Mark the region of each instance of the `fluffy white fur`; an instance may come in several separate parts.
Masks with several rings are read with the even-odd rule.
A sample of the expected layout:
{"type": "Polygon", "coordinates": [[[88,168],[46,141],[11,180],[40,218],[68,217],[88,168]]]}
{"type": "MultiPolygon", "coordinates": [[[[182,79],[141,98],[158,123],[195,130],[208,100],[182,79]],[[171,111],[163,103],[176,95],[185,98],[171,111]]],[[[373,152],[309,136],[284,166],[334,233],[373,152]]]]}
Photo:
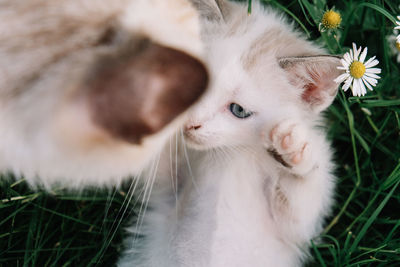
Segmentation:
{"type": "Polygon", "coordinates": [[[122,33],[119,38],[128,39],[131,34],[142,34],[164,45],[180,49],[192,55],[201,57],[202,53],[197,12],[187,0],[178,0],[163,0],[77,0],[73,1],[65,0],[0,0],[0,49],[0,172],[10,171],[19,176],[24,176],[30,184],[41,184],[47,187],[57,184],[78,189],[88,185],[98,186],[119,184],[122,178],[140,172],[163,146],[167,139],[182,123],[183,117],[177,119],[162,131],[148,138],[141,145],[133,145],[113,139],[95,126],[89,118],[87,107],[83,102],[72,97],[79,88],[86,73],[91,65],[97,58],[118,46],[118,39],[113,47],[95,46],[96,42],[112,26],[122,33]]]}
{"type": "Polygon", "coordinates": [[[144,176],[153,177],[155,182],[147,213],[129,229],[133,235],[126,241],[127,249],[119,264],[123,266],[205,266],[210,267],[233,266],[300,266],[306,257],[310,240],[321,231],[324,218],[329,212],[333,199],[334,179],[330,145],[326,140],[320,112],[332,103],[338,86],[332,81],[338,74],[336,67],[340,64],[338,58],[319,56],[325,52],[306,40],[280,15],[255,3],[251,15],[247,15],[247,10],[244,5],[218,1],[194,1],[203,14],[204,26],[203,37],[208,53],[208,63],[213,77],[211,87],[207,94],[191,113],[184,130],[185,142],[173,142],[166,147],[158,162],[144,176]],[[237,103],[247,110],[253,112],[253,116],[243,119],[236,118],[229,109],[230,103],[237,103]],[[144,236],[138,239],[137,234],[144,236]]]}

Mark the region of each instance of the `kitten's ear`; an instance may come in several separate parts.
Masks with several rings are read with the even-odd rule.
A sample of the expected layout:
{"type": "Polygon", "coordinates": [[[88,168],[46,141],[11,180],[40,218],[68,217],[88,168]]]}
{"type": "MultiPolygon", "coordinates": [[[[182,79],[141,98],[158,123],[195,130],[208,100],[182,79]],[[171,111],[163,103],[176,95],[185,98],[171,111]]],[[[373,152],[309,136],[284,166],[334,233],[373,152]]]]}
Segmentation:
{"type": "Polygon", "coordinates": [[[230,11],[230,4],[228,1],[224,0],[189,0],[200,13],[201,16],[207,18],[208,20],[215,21],[225,20],[229,15],[230,11]]]}
{"type": "Polygon", "coordinates": [[[336,68],[341,65],[340,61],[340,57],[324,55],[322,56],[309,56],[293,57],[279,58],[279,66],[286,71],[290,82],[295,86],[302,89],[303,91],[301,95],[302,99],[314,112],[318,113],[327,108],[333,101],[337,93],[338,85],[334,80],[336,78],[343,72],[336,68]]]}

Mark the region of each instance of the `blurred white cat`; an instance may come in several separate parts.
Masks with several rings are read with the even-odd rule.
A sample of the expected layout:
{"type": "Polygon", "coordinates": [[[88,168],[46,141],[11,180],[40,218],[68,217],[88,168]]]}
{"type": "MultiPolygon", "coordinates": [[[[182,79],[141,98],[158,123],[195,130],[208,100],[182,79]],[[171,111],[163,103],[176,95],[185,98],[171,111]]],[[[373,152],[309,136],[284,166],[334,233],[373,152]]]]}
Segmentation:
{"type": "Polygon", "coordinates": [[[14,173],[25,178],[30,184],[48,187],[59,185],[77,189],[87,186],[119,185],[123,177],[139,173],[160,150],[168,138],[184,121],[184,113],[201,95],[207,87],[207,71],[201,60],[203,56],[197,12],[187,0],[29,0],[0,0],[0,103],[0,171],[14,173]]]}

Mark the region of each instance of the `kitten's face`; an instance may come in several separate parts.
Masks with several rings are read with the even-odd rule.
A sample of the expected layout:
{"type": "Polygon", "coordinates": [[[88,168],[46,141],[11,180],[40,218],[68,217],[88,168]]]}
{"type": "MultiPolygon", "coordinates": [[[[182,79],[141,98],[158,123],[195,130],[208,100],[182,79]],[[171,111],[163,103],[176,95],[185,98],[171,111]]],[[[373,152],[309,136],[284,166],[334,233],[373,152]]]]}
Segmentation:
{"type": "Polygon", "coordinates": [[[219,66],[218,70],[214,69],[216,75],[214,82],[206,95],[189,115],[190,119],[185,126],[185,139],[191,147],[198,149],[208,149],[220,147],[259,146],[261,138],[261,129],[267,125],[272,125],[281,118],[291,114],[304,112],[297,100],[299,94],[288,83],[283,71],[279,66],[277,61],[272,59],[268,64],[269,72],[257,71],[250,72],[245,70],[239,61],[233,59],[223,67],[219,66]]]}
{"type": "Polygon", "coordinates": [[[211,81],[209,90],[200,102],[190,114],[190,118],[185,127],[185,138],[190,147],[201,150],[222,147],[235,147],[244,146],[251,149],[260,147],[262,138],[262,131],[285,119],[297,119],[312,126],[319,117],[319,113],[331,104],[337,92],[337,84],[333,81],[340,73],[336,67],[340,65],[339,59],[331,56],[319,56],[325,52],[307,41],[280,17],[273,14],[263,14],[261,9],[248,16],[246,6],[228,1],[222,1],[224,5],[217,5],[213,8],[204,8],[204,14],[206,18],[204,38],[206,42],[211,81]]]}

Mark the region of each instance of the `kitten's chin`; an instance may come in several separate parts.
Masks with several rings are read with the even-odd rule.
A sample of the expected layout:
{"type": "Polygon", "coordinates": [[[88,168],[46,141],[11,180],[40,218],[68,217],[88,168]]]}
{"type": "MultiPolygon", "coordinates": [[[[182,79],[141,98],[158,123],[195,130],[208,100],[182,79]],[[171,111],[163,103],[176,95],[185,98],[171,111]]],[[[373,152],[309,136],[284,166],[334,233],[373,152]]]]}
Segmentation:
{"type": "Polygon", "coordinates": [[[200,144],[189,141],[185,141],[188,147],[194,150],[205,151],[210,149],[212,148],[201,144],[200,144]]]}
{"type": "Polygon", "coordinates": [[[212,149],[215,146],[210,145],[209,141],[207,144],[206,140],[202,140],[191,135],[185,133],[184,136],[184,140],[187,146],[192,149],[195,150],[203,151],[212,149]]]}

